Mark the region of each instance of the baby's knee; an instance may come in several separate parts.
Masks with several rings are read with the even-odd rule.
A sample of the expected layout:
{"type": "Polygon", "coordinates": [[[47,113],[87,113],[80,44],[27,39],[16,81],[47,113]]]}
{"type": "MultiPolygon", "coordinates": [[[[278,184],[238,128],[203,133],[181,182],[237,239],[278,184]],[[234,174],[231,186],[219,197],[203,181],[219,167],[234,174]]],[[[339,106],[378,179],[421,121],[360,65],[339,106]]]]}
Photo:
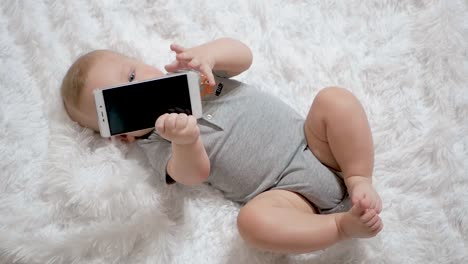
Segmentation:
{"type": "Polygon", "coordinates": [[[329,87],[321,89],[315,98],[313,103],[315,107],[320,109],[326,112],[335,111],[352,111],[359,103],[356,97],[349,91],[343,88],[339,87],[329,87]]]}

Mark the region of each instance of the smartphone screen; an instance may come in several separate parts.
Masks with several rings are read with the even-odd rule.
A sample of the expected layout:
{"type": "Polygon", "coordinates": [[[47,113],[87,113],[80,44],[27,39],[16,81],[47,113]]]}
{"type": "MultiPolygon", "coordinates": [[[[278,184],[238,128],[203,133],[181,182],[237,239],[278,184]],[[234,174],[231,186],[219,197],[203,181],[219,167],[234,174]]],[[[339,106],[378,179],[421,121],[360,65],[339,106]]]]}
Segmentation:
{"type": "Polygon", "coordinates": [[[111,135],[115,135],[153,127],[158,117],[166,113],[181,113],[192,114],[192,110],[187,75],[181,75],[160,79],[147,81],[110,89],[103,90],[102,93],[105,104],[110,131],[111,135]]]}

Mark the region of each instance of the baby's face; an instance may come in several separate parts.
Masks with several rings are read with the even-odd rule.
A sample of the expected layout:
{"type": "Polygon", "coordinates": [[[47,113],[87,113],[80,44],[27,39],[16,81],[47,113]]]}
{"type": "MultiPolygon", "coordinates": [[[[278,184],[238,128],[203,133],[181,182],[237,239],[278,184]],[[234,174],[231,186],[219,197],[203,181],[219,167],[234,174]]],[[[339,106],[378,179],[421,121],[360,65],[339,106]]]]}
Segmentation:
{"type": "MultiPolygon", "coordinates": [[[[103,88],[114,86],[136,81],[164,76],[163,72],[156,68],[148,65],[138,60],[110,51],[102,51],[102,55],[98,58],[89,71],[82,94],[80,107],[84,115],[84,118],[89,119],[87,123],[92,125],[94,130],[99,131],[94,99],[93,90],[103,88]]],[[[119,136],[122,140],[132,142],[138,137],[149,133],[152,129],[143,130],[127,133],[119,136]]]]}

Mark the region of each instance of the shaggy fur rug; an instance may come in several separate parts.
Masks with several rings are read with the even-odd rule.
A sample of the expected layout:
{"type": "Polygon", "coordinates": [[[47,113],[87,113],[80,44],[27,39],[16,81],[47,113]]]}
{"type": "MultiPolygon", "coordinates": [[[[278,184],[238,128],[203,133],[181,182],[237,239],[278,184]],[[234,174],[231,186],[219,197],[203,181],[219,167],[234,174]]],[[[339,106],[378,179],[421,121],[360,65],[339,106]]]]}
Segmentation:
{"type": "Polygon", "coordinates": [[[0,221],[0,263],[340,263],[468,263],[468,3],[464,0],[432,0],[266,1],[188,1],[150,1],[84,0],[68,1],[2,0],[0,11],[0,221]],[[168,47],[172,41],[188,47],[223,36],[240,39],[251,47],[255,58],[252,67],[237,78],[281,98],[304,116],[321,87],[336,85],[348,88],[361,100],[369,117],[374,137],[376,155],[375,168],[376,187],[384,201],[383,220],[386,227],[377,237],[365,240],[350,240],[323,251],[300,255],[283,255],[260,252],[246,246],[237,233],[236,216],[240,206],[224,199],[220,193],[204,185],[193,187],[177,186],[165,187],[155,180],[144,157],[137,146],[106,140],[86,129],[82,129],[66,116],[59,95],[59,85],[67,69],[80,54],[97,48],[110,48],[142,59],[160,68],[174,59],[168,47]]]}

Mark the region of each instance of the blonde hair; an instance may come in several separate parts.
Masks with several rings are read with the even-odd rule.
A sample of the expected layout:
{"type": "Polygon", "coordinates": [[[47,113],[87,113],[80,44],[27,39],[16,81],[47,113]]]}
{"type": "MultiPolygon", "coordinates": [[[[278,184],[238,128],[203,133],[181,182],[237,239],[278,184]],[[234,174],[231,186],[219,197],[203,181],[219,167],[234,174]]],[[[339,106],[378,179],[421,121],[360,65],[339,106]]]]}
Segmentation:
{"type": "Polygon", "coordinates": [[[96,58],[96,51],[92,51],[81,56],[74,62],[68,70],[64,77],[62,81],[61,88],[61,95],[66,107],[70,107],[78,108],[79,103],[82,90],[85,85],[88,74],[90,69],[94,62],[96,58]]]}
{"type": "Polygon", "coordinates": [[[82,100],[84,100],[83,92],[87,84],[90,72],[99,59],[103,59],[107,55],[123,55],[110,50],[94,50],[79,57],[70,67],[63,78],[60,90],[65,109],[71,119],[79,123],[80,125],[94,130],[99,132],[98,124],[96,118],[91,114],[90,109],[82,109],[83,105],[82,100]]]}

